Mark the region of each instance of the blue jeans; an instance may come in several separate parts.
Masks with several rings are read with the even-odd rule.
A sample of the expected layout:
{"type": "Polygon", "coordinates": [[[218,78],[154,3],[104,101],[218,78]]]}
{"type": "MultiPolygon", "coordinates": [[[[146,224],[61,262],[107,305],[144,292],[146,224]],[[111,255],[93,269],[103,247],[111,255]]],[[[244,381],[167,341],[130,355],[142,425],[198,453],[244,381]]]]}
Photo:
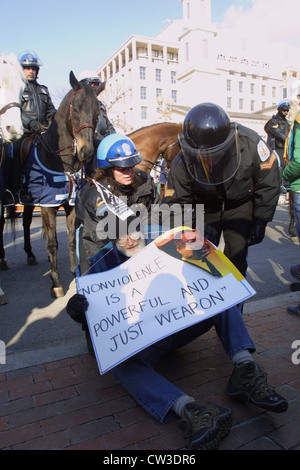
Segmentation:
{"type": "Polygon", "coordinates": [[[294,209],[295,225],[297,233],[299,240],[300,242],[300,193],[296,192],[294,192],[294,209]]]}
{"type": "Polygon", "coordinates": [[[176,333],[150,346],[114,368],[112,371],[115,377],[137,402],[152,416],[162,423],[171,418],[174,414],[171,408],[177,399],[185,393],[182,391],[154,370],[155,366],[159,365],[164,356],[171,351],[186,345],[208,331],[214,326],[223,346],[225,352],[230,359],[238,352],[244,350],[255,351],[255,347],[249,335],[241,314],[239,309],[235,306],[219,314],[176,333]]]}

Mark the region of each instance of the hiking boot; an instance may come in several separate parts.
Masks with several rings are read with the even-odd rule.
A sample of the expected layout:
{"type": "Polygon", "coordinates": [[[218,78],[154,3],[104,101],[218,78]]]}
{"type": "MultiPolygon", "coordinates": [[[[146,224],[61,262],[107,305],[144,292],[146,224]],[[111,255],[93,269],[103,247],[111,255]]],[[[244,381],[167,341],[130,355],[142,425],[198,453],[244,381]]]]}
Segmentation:
{"type": "Polygon", "coordinates": [[[241,401],[249,401],[258,406],[269,411],[278,412],[282,412],[286,411],[288,407],[288,403],[285,399],[275,392],[273,388],[267,383],[267,376],[262,366],[254,362],[249,362],[238,366],[236,364],[227,386],[227,390],[228,395],[241,401]]]}
{"type": "Polygon", "coordinates": [[[221,440],[229,434],[231,428],[232,418],[232,413],[230,409],[219,407],[209,403],[205,403],[201,401],[194,401],[185,405],[183,413],[183,418],[179,423],[179,427],[184,433],[184,437],[189,440],[188,449],[201,450],[213,450],[218,448],[221,440]]]}

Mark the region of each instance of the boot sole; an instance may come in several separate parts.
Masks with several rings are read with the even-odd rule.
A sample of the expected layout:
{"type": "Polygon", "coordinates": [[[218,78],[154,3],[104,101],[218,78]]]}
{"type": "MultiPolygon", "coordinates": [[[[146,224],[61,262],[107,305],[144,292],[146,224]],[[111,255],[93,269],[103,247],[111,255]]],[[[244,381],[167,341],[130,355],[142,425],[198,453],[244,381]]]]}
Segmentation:
{"type": "Polygon", "coordinates": [[[225,438],[229,433],[231,429],[232,423],[232,414],[231,410],[224,410],[223,415],[217,415],[214,420],[214,427],[207,431],[206,436],[200,436],[199,439],[195,438],[188,447],[189,450],[215,450],[219,447],[221,440],[225,438]]]}

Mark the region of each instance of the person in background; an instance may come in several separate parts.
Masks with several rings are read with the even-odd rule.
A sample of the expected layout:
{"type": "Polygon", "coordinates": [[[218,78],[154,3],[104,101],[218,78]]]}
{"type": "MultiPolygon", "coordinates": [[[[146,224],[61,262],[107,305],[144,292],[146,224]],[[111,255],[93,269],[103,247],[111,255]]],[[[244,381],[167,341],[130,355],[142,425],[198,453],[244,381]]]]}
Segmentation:
{"type": "MultiPolygon", "coordinates": [[[[289,146],[288,151],[289,159],[289,163],[284,170],[283,175],[284,180],[289,183],[294,194],[294,209],[295,225],[299,241],[300,241],[300,111],[296,117],[292,125],[289,140],[289,146]]],[[[291,267],[290,271],[293,277],[300,281],[300,263],[291,267]]],[[[300,316],[300,304],[297,306],[287,306],[287,312],[294,315],[300,316]]]]}
{"type": "MultiPolygon", "coordinates": [[[[39,72],[42,62],[36,53],[31,51],[26,51],[20,55],[19,62],[23,68],[28,83],[23,92],[21,107],[21,116],[24,129],[24,133],[21,139],[11,147],[8,154],[5,158],[3,168],[5,185],[8,191],[5,196],[11,196],[13,204],[19,201],[21,185],[21,170],[20,153],[23,140],[36,134],[40,134],[48,129],[56,112],[56,109],[52,101],[48,88],[44,85],[39,84],[37,80],[39,72]]],[[[22,197],[22,202],[26,203],[26,193],[22,197]]],[[[4,205],[10,203],[5,200],[4,205]]]]}
{"type": "MultiPolygon", "coordinates": [[[[97,149],[102,139],[107,136],[116,132],[115,128],[111,122],[108,117],[106,108],[102,101],[98,100],[99,102],[99,116],[97,124],[95,131],[95,149],[97,149]]],[[[94,88],[98,87],[102,83],[99,77],[96,72],[90,71],[83,71],[79,76],[79,81],[94,88]]]]}
{"type": "MultiPolygon", "coordinates": [[[[285,142],[290,129],[290,125],[287,119],[291,106],[289,100],[283,100],[279,102],[277,109],[277,114],[272,116],[272,118],[265,124],[264,129],[268,137],[267,142],[270,148],[276,151],[280,159],[280,174],[282,179],[283,171],[286,165],[286,161],[284,157],[285,142]]],[[[289,222],[288,232],[293,242],[297,237],[295,228],[294,211],[293,207],[294,203],[294,195],[289,185],[285,182],[281,189],[282,193],[285,194],[288,190],[289,196],[290,224],[289,222]]]]}

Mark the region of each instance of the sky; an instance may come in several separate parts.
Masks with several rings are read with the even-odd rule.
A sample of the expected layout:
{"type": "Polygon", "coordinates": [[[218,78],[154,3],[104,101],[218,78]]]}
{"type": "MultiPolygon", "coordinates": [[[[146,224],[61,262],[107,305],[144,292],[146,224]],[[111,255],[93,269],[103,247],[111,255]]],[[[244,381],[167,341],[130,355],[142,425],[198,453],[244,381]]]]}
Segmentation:
{"type": "MultiPolygon", "coordinates": [[[[167,25],[169,20],[182,19],[182,6],[180,0],[96,0],[92,1],[76,0],[53,0],[49,1],[27,0],[0,0],[1,8],[0,52],[7,54],[12,52],[17,55],[26,50],[32,50],[37,53],[43,64],[40,70],[39,82],[49,87],[51,95],[64,94],[69,90],[69,74],[71,70],[78,76],[82,71],[98,69],[132,34],[153,37],[167,25]]],[[[299,20],[299,0],[211,0],[212,8],[212,22],[219,28],[227,28],[242,31],[250,31],[254,38],[260,36],[276,42],[280,41],[300,47],[299,20]]]]}

